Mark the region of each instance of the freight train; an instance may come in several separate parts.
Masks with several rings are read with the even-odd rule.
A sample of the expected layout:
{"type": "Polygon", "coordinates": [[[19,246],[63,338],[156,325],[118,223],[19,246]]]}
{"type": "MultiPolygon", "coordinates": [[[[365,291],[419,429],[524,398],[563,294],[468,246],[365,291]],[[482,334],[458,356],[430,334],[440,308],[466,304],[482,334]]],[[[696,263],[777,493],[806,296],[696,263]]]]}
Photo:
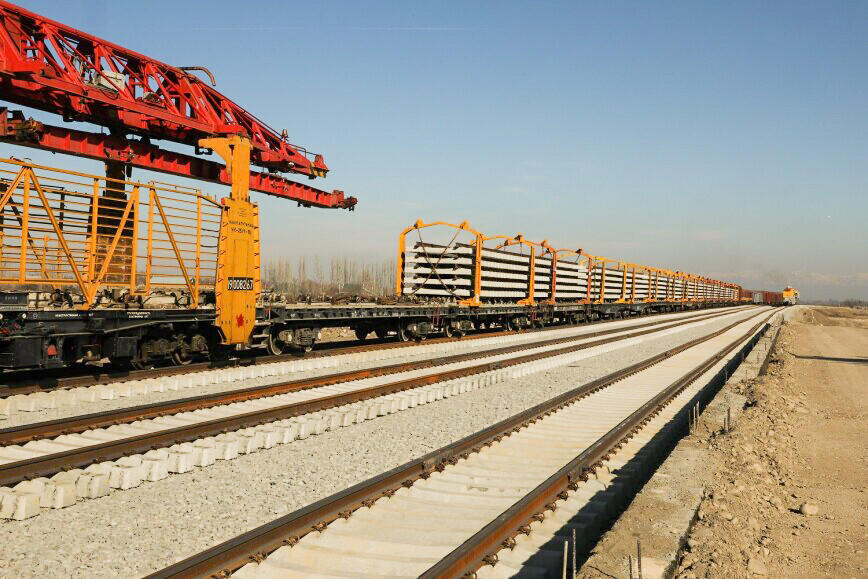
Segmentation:
{"type": "Polygon", "coordinates": [[[798,303],[799,295],[798,290],[788,286],[781,292],[758,290],[750,290],[742,288],[740,291],[740,301],[744,303],[749,303],[778,306],[794,305],[798,303]]]}
{"type": "MultiPolygon", "coordinates": [[[[183,364],[245,352],[274,354],[311,349],[325,327],[351,327],[360,340],[371,334],[403,340],[421,340],[431,335],[459,336],[469,331],[497,328],[509,330],[737,304],[747,295],[738,285],[695,275],[595,256],[581,250],[560,250],[516,236],[486,236],[466,225],[418,222],[400,234],[396,297],[391,303],[295,304],[262,291],[258,262],[258,228],[255,214],[249,219],[249,235],[257,244],[249,277],[221,276],[221,252],[226,252],[226,229],[240,227],[221,218],[221,204],[201,191],[154,183],[120,181],[2,158],[0,174],[0,283],[16,288],[0,293],[0,369],[47,368],[106,362],[138,368],[161,364],[183,364]],[[421,239],[421,230],[439,226],[455,233],[448,244],[432,244],[421,239]],[[244,339],[228,344],[222,320],[229,319],[234,330],[250,328],[244,339]],[[105,202],[105,190],[124,190],[129,199],[118,206],[105,202]],[[230,300],[238,294],[257,298],[252,312],[230,300]],[[415,231],[421,241],[407,248],[407,235],[415,231]]],[[[765,292],[762,303],[779,303],[770,292],[765,292]]]]}
{"type": "MultiPolygon", "coordinates": [[[[0,159],[0,288],[0,352],[1,369],[48,368],[104,362],[139,367],[225,357],[241,351],[277,353],[310,349],[326,326],[351,327],[361,340],[371,333],[416,341],[433,334],[455,335],[493,327],[511,329],[742,303],[748,299],[737,284],[591,255],[583,250],[561,250],[517,236],[487,236],[465,225],[416,223],[401,234],[395,301],[338,305],[294,304],[263,291],[260,273],[259,209],[248,194],[255,190],[307,206],[353,209],[357,199],[288,180],[283,173],[318,179],[330,171],[323,158],[289,142],[287,131],[277,132],[214,88],[215,78],[204,66],[177,68],[0,0],[0,99],[104,129],[93,133],[78,127],[52,126],[0,105],[0,142],[91,159],[105,164],[105,175],[92,175],[8,158],[0,159]],[[229,196],[219,200],[195,188],[132,179],[133,167],[229,186],[229,196]],[[452,236],[445,244],[421,240],[421,230],[442,226],[452,236]],[[194,148],[195,155],[158,147],[163,140],[194,148]],[[418,233],[419,241],[407,248],[407,234],[418,233]],[[194,74],[193,70],[209,75],[210,85],[194,74]]],[[[764,294],[760,303],[781,303],[780,296],[764,294]]]]}

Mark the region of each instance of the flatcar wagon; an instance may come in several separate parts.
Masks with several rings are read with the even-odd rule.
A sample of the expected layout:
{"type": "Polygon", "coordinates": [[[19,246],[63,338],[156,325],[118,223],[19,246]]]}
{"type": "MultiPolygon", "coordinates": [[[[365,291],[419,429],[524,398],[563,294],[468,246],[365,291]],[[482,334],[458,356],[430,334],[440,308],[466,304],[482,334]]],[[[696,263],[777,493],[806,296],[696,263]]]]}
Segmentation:
{"type": "Polygon", "coordinates": [[[8,159],[1,161],[0,190],[0,283],[16,289],[0,294],[0,367],[8,369],[54,367],[107,360],[136,367],[167,363],[184,364],[241,350],[264,351],[272,354],[311,348],[325,327],[351,327],[361,340],[370,334],[418,340],[433,334],[460,335],[468,331],[494,328],[515,329],[737,304],[741,290],[737,285],[700,276],[595,256],[581,250],[561,250],[517,236],[487,237],[466,225],[418,222],[400,234],[400,264],[396,279],[397,300],[392,304],[308,305],[263,298],[258,265],[258,217],[253,203],[245,223],[254,242],[249,276],[232,276],[225,256],[229,234],[239,228],[238,220],[227,219],[225,206],[202,192],[154,182],[142,183],[53,169],[8,159]],[[437,245],[421,241],[421,230],[439,226],[455,234],[451,243],[437,245]],[[252,308],[232,298],[239,294],[256,298],[252,308]],[[407,248],[407,234],[418,233],[420,240],[407,248]]]}

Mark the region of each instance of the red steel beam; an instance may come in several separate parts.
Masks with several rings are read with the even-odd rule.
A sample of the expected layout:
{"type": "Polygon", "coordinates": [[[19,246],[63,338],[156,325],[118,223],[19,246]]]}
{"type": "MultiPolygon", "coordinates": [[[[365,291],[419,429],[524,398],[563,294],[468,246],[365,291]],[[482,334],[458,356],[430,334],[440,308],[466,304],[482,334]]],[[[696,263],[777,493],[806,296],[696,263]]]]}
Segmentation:
{"type": "MultiPolygon", "coordinates": [[[[55,152],[70,154],[102,161],[120,162],[141,168],[221,184],[231,185],[231,179],[224,165],[209,160],[155,147],[145,140],[131,140],[126,138],[46,125],[33,120],[24,120],[20,111],[13,112],[10,119],[5,109],[0,108],[0,141],[55,152]]],[[[274,174],[251,171],[250,180],[250,189],[256,191],[293,200],[304,206],[353,209],[357,201],[354,197],[346,197],[342,191],[336,190],[328,192],[286,179],[274,174]]]]}
{"type": "Polygon", "coordinates": [[[323,176],[328,169],[321,157],[289,143],[284,132],[279,134],[247,111],[186,70],[172,66],[0,0],[0,96],[22,105],[61,115],[66,119],[85,121],[130,133],[181,142],[194,146],[203,137],[241,134],[251,139],[251,163],[273,170],[300,173],[311,177],[323,176]]]}

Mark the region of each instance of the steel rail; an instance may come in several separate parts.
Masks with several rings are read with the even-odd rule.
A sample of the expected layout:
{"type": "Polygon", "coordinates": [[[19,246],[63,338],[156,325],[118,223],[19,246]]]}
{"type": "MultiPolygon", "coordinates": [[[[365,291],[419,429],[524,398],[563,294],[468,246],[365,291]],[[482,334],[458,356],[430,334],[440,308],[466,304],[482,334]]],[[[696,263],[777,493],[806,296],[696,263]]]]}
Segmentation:
{"type": "MultiPolygon", "coordinates": [[[[82,447],[21,460],[0,465],[0,486],[12,486],[24,480],[50,475],[62,470],[84,467],[92,463],[114,460],[126,456],[222,433],[312,413],[446,381],[544,359],[659,331],[655,327],[621,336],[615,336],[547,351],[519,356],[498,362],[481,364],[397,381],[381,385],[234,415],[82,447]]],[[[0,431],[0,440],[19,442],[46,438],[50,436],[89,430],[100,424],[104,426],[127,423],[150,417],[131,413],[136,408],[111,411],[84,416],[10,428],[0,431]]],[[[148,412],[159,413],[158,407],[166,408],[179,402],[186,404],[183,410],[195,409],[208,396],[195,397],[190,401],[172,401],[145,406],[148,412]]],[[[716,313],[699,319],[693,318],[670,325],[665,329],[729,314],[716,313]]],[[[539,343],[521,346],[525,349],[539,348],[539,343]]],[[[232,392],[210,396],[234,396],[232,392]]],[[[264,386],[257,389],[273,389],[276,386],[264,386]]],[[[572,339],[576,342],[588,335],[572,339]]],[[[621,330],[605,330],[609,333],[621,330]]]]}
{"type": "MultiPolygon", "coordinates": [[[[0,386],[0,398],[15,395],[91,386],[119,381],[128,381],[182,375],[194,372],[296,360],[317,358],[387,349],[410,348],[417,346],[419,342],[392,342],[387,338],[369,340],[354,340],[322,343],[314,346],[315,351],[302,354],[296,352],[276,355],[245,356],[223,361],[215,360],[204,362],[195,362],[187,365],[149,368],[137,370],[112,369],[108,370],[88,368],[80,369],[60,369],[60,375],[46,375],[44,370],[0,372],[0,380],[13,380],[0,386]],[[73,375],[64,375],[69,370],[73,375]]],[[[522,330],[473,330],[472,337],[485,338],[550,331],[556,327],[548,327],[522,330]]],[[[436,344],[458,341],[463,337],[436,337],[426,339],[425,344],[436,344]]],[[[576,327],[603,324],[614,320],[596,320],[572,325],[576,327]]],[[[673,312],[655,312],[646,316],[669,314],[673,312]]],[[[735,305],[730,311],[745,309],[735,305]]]]}
{"type": "Polygon", "coordinates": [[[577,489],[577,482],[587,480],[589,472],[609,456],[615,447],[643,426],[677,395],[718,363],[763,326],[768,327],[768,320],[774,315],[773,311],[738,339],[708,358],[688,373],[671,384],[638,409],[511,507],[422,574],[423,578],[448,577],[462,577],[474,572],[489,561],[496,560],[496,553],[508,544],[508,540],[523,532],[522,528],[538,515],[544,515],[546,510],[554,510],[554,504],[565,491],[577,489]]]}
{"type": "MultiPolygon", "coordinates": [[[[435,471],[440,471],[473,453],[568,405],[686,350],[712,339],[746,321],[740,320],[708,335],[693,340],[573,389],[448,445],[240,535],[149,575],[148,579],[211,577],[225,577],[252,561],[260,561],[270,553],[285,545],[293,546],[304,535],[313,531],[323,531],[333,520],[349,517],[362,506],[371,507],[379,498],[392,496],[399,488],[411,486],[416,480],[427,478],[435,471]]],[[[587,462],[575,461],[567,471],[567,483],[572,484],[586,473],[587,469],[608,453],[627,435],[663,402],[669,400],[677,385],[673,384],[664,391],[670,398],[659,395],[642,408],[646,410],[641,420],[636,412],[592,446],[593,452],[586,455],[587,462]]],[[[772,312],[724,351],[730,351],[766,323],[776,312],[772,312]]],[[[710,359],[712,365],[726,355],[723,350],[710,359]]],[[[435,570],[436,576],[457,576],[448,572],[441,574],[435,570]]],[[[489,551],[481,549],[473,552],[485,556],[489,551]]],[[[529,509],[517,508],[523,513],[529,509]]]]}
{"type": "MultiPolygon", "coordinates": [[[[583,334],[474,352],[350,371],[316,377],[251,387],[160,402],[23,425],[0,430],[0,447],[13,444],[20,444],[67,434],[81,433],[88,430],[207,408],[364,379],[435,367],[555,345],[575,342],[616,333],[629,332],[612,338],[581,344],[580,350],[659,331],[658,327],[663,325],[667,329],[728,315],[732,312],[716,312],[679,321],[659,320],[625,328],[616,328],[583,334]]],[[[480,364],[472,368],[482,371],[490,368],[488,364],[480,364]]],[[[564,353],[561,349],[554,352],[564,353]]]]}

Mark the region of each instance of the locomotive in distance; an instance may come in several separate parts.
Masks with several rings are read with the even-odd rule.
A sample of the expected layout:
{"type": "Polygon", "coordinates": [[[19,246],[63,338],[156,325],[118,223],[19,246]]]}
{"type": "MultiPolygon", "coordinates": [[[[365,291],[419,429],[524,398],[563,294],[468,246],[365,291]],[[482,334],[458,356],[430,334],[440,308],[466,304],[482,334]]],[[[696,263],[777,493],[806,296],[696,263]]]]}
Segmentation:
{"type": "Polygon", "coordinates": [[[184,365],[199,360],[235,355],[239,352],[276,354],[310,350],[325,327],[351,327],[360,340],[371,334],[403,340],[420,340],[435,334],[459,335],[472,330],[499,328],[510,330],[750,302],[783,305],[781,292],[749,292],[732,283],[590,255],[584,251],[560,250],[516,236],[485,236],[466,225],[418,222],[400,234],[396,297],[388,303],[300,304],[261,290],[258,219],[250,219],[254,249],[250,276],[220,276],[219,253],[231,250],[224,229],[232,224],[221,217],[221,202],[198,190],[155,182],[124,181],[0,158],[0,285],[10,289],[0,294],[0,369],[51,368],[93,363],[141,367],[166,364],[184,365]],[[235,320],[252,328],[241,342],[227,344],[219,319],[235,320]],[[242,294],[256,296],[255,319],[251,323],[227,296],[242,294]],[[439,227],[455,233],[446,245],[422,241],[421,231],[439,227]],[[122,203],[106,203],[106,191],[122,191],[126,197],[122,203]],[[407,234],[417,233],[420,239],[408,249],[407,234]]]}

